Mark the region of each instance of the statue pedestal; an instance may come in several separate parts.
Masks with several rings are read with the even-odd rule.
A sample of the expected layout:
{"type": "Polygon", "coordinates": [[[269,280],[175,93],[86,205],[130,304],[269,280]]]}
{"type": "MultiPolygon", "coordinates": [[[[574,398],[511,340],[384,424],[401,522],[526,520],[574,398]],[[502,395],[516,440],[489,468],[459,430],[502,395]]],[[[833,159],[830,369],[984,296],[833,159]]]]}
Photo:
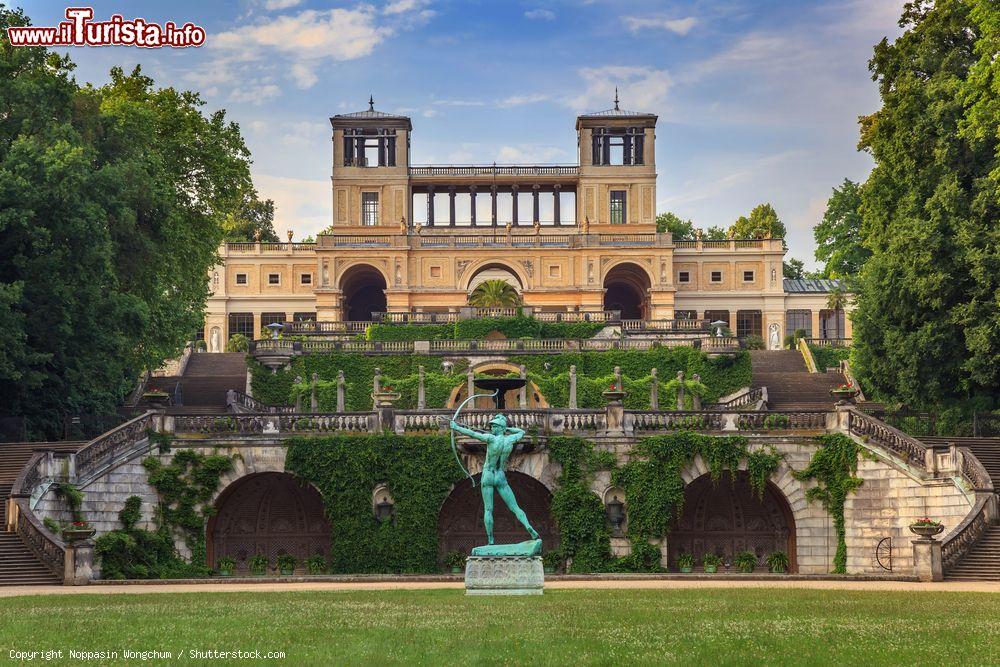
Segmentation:
{"type": "Polygon", "coordinates": [[[466,561],[465,581],[466,595],[543,595],[544,573],[541,556],[469,556],[466,561]]]}

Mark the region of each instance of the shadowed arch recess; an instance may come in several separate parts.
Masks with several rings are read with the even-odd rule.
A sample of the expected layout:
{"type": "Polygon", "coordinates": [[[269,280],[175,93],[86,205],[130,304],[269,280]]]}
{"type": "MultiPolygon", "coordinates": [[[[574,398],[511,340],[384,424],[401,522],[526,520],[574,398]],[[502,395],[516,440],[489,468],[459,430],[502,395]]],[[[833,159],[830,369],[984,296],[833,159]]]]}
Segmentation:
{"type": "Polygon", "coordinates": [[[629,262],[625,262],[615,266],[610,269],[604,279],[604,309],[609,310],[620,310],[622,319],[644,319],[648,317],[649,311],[649,291],[651,283],[648,273],[639,265],[629,262]]]}
{"type": "Polygon", "coordinates": [[[340,282],[340,287],[343,297],[343,316],[346,321],[372,321],[372,312],[385,312],[387,308],[387,302],[385,292],[387,286],[385,278],[380,270],[370,265],[360,264],[348,268],[344,273],[340,282]]]}

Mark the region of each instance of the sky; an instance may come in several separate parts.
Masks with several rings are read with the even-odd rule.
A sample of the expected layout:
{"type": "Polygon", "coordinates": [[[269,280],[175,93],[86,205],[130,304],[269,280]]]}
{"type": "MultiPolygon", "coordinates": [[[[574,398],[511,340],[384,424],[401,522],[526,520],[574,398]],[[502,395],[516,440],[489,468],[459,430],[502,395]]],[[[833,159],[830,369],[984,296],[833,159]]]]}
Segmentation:
{"type": "MultiPolygon", "coordinates": [[[[611,108],[617,86],[622,109],[657,113],[657,212],[671,211],[702,226],[727,226],[760,202],[771,202],[788,228],[789,253],[815,268],[812,228],[820,220],[832,189],[846,178],[864,181],[873,163],[857,149],[858,117],[878,109],[879,99],[867,66],[873,48],[883,37],[896,38],[903,0],[685,0],[652,2],[613,0],[376,0],[338,3],[297,0],[186,1],[97,1],[70,5],[93,7],[96,21],[116,13],[153,22],[195,23],[207,31],[206,43],[199,48],[63,47],[77,64],[77,81],[103,84],[111,67],[140,65],[159,85],[200,91],[209,111],[222,108],[240,125],[253,157],[253,178],[261,196],[276,201],[275,227],[282,239],[290,228],[297,239],[314,234],[331,223],[329,116],[367,109],[370,94],[378,110],[412,116],[412,164],[576,163],[575,115],[611,108]]],[[[37,26],[57,25],[67,5],[42,0],[17,3],[37,26]]]]}

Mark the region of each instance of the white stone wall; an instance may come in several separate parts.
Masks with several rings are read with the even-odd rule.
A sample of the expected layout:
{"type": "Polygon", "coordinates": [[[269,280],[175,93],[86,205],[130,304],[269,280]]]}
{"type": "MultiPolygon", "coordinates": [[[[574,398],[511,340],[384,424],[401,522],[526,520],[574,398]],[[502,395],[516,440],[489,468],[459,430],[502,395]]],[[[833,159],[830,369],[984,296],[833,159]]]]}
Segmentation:
{"type": "Polygon", "coordinates": [[[961,523],[972,508],[975,498],[967,497],[952,479],[919,481],[901,470],[882,461],[862,459],[858,467],[858,476],[864,480],[861,486],[848,497],[845,507],[848,556],[847,568],[849,573],[886,573],[875,560],[875,548],[883,537],[892,537],[892,570],[894,574],[913,574],[912,540],[916,537],[908,529],[908,525],[917,519],[927,516],[944,524],[943,537],[961,523]]]}

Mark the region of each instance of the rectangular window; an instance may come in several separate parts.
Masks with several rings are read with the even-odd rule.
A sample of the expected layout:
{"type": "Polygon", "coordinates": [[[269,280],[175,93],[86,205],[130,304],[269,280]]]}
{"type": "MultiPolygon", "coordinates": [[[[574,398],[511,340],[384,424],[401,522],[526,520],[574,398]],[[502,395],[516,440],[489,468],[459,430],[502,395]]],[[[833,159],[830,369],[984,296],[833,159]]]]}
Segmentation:
{"type": "Polygon", "coordinates": [[[614,190],[610,192],[610,224],[625,224],[627,219],[626,214],[626,191],[614,190]]]}
{"type": "Polygon", "coordinates": [[[237,273],[235,279],[235,283],[238,285],[247,285],[248,282],[246,273],[237,273]]]}
{"type": "Polygon", "coordinates": [[[675,310],[674,319],[681,320],[697,320],[697,311],[691,310],[675,310]]]}
{"type": "Polygon", "coordinates": [[[690,283],[690,273],[687,271],[680,271],[678,274],[678,282],[683,283],[690,283]]]}
{"type": "Polygon", "coordinates": [[[253,313],[230,313],[228,317],[228,322],[229,338],[236,334],[241,334],[245,336],[249,339],[254,339],[253,324],[253,313]]]}
{"type": "Polygon", "coordinates": [[[364,128],[344,131],[344,165],[358,167],[395,166],[395,159],[396,139],[395,130],[379,128],[364,128]]]}
{"type": "Polygon", "coordinates": [[[841,309],[835,310],[824,309],[819,311],[820,325],[820,338],[827,339],[840,339],[845,337],[845,312],[841,309]]]}
{"type": "Polygon", "coordinates": [[[262,329],[266,327],[270,324],[278,323],[279,324],[283,324],[286,320],[285,313],[281,312],[273,312],[269,313],[261,313],[261,325],[262,329]]]}
{"type": "Polygon", "coordinates": [[[308,285],[312,284],[312,273],[302,273],[300,276],[300,284],[304,285],[308,285]]]}
{"type": "Polygon", "coordinates": [[[722,283],[722,271],[712,271],[710,279],[714,283],[722,283]]]}
{"type": "Polygon", "coordinates": [[[276,273],[268,273],[268,285],[280,285],[280,274],[276,273]]]}
{"type": "Polygon", "coordinates": [[[762,336],[762,322],[761,311],[757,310],[741,310],[737,312],[737,337],[744,338],[751,335],[762,336]]]}
{"type": "Polygon", "coordinates": [[[592,133],[592,163],[596,166],[642,165],[644,160],[643,151],[644,132],[643,128],[593,128],[592,133]]]}
{"type": "Polygon", "coordinates": [[[375,226],[378,222],[378,193],[374,192],[362,192],[362,226],[375,226]]]}
{"type": "Polygon", "coordinates": [[[703,318],[710,322],[721,321],[725,322],[727,328],[730,324],[730,311],[712,310],[706,310],[703,318]]]}
{"type": "Polygon", "coordinates": [[[753,282],[755,278],[754,271],[750,270],[744,270],[743,273],[743,282],[753,282]]]}
{"type": "Polygon", "coordinates": [[[812,337],[812,332],[811,328],[812,324],[811,310],[805,309],[791,309],[786,312],[786,334],[793,334],[798,330],[803,330],[807,338],[812,337]]]}

